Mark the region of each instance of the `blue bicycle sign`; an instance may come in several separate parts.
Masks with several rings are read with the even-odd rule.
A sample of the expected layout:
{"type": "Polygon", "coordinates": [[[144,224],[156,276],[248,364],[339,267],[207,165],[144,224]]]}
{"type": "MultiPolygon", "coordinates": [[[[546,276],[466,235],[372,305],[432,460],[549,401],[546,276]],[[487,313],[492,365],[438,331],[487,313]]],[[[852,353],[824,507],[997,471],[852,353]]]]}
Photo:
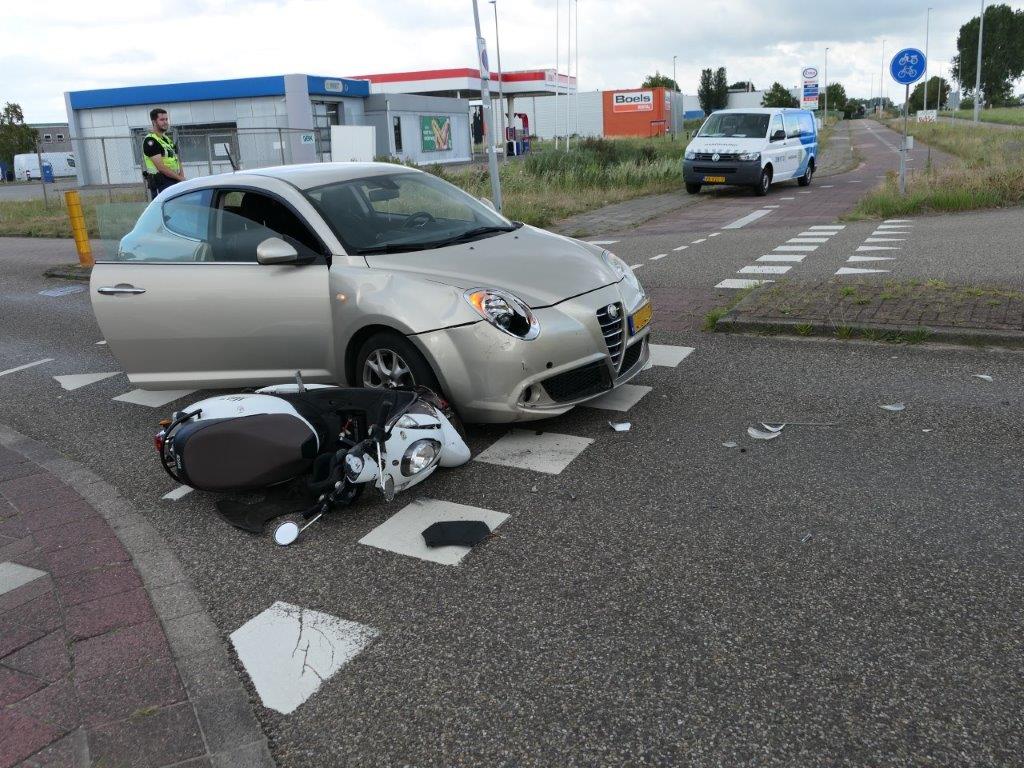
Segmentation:
{"type": "Polygon", "coordinates": [[[924,74],[926,67],[926,57],[919,49],[907,48],[896,53],[890,62],[890,72],[894,80],[900,84],[909,85],[920,79],[924,74]]]}

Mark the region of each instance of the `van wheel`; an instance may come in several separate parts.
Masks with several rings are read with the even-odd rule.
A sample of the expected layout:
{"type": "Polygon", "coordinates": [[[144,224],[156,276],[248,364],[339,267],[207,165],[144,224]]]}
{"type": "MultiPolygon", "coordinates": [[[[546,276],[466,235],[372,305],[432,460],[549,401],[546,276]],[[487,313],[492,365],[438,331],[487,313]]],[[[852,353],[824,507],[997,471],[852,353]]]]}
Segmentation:
{"type": "Polygon", "coordinates": [[[373,335],[362,345],[357,355],[355,371],[357,384],[365,387],[392,389],[400,387],[426,386],[440,395],[440,386],[429,364],[413,344],[399,334],[392,332],[380,332],[373,335]]]}
{"type": "Polygon", "coordinates": [[[755,188],[755,191],[758,196],[766,196],[770,188],[772,181],[772,174],[770,168],[765,168],[762,172],[760,182],[755,188]]]}
{"type": "Polygon", "coordinates": [[[703,186],[699,183],[693,183],[687,182],[685,185],[686,191],[690,194],[698,194],[703,186]]]}
{"type": "Polygon", "coordinates": [[[815,170],[813,161],[810,161],[803,175],[798,180],[798,186],[805,187],[810,185],[815,170]]]}

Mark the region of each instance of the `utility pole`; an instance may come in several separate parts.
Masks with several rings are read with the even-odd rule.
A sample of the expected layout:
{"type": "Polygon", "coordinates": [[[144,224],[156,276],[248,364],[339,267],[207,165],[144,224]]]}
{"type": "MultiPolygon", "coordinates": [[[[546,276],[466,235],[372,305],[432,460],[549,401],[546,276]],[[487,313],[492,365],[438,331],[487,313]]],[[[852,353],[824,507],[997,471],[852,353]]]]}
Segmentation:
{"type": "Polygon", "coordinates": [[[880,118],[883,107],[883,101],[882,97],[885,66],[885,46],[886,40],[883,38],[882,46],[881,68],[879,86],[879,103],[878,112],[880,118]]]}
{"type": "Polygon", "coordinates": [[[825,50],[824,73],[824,113],[823,128],[827,122],[828,104],[828,53],[830,49],[827,46],[825,50]]]}
{"type": "Polygon", "coordinates": [[[575,132],[579,138],[579,35],[579,17],[578,13],[579,9],[578,0],[575,0],[575,46],[576,60],[574,81],[575,85],[574,90],[574,120],[575,132]]]}
{"type": "Polygon", "coordinates": [[[978,123],[979,117],[981,94],[981,78],[982,56],[983,32],[985,1],[981,0],[981,12],[979,22],[979,26],[978,47],[976,69],[976,80],[974,97],[973,122],[978,123]]]}
{"type": "Polygon", "coordinates": [[[498,63],[499,101],[501,106],[500,129],[499,139],[503,150],[501,154],[502,162],[504,162],[507,154],[507,143],[505,135],[506,111],[506,105],[503,95],[503,85],[502,68],[500,54],[500,41],[498,23],[498,18],[496,0],[489,0],[490,4],[494,7],[495,29],[497,57],[498,63]]]}
{"type": "Polygon", "coordinates": [[[555,72],[554,111],[554,135],[555,149],[559,149],[558,118],[558,95],[560,78],[559,71],[560,49],[560,30],[559,26],[560,20],[560,13],[559,0],[556,0],[555,6],[556,10],[556,49],[555,72]]]}
{"type": "MultiPolygon", "coordinates": [[[[493,115],[489,87],[490,78],[485,39],[482,37],[477,0],[472,0],[477,41],[478,58],[483,108],[482,123],[485,129],[489,121],[493,130],[493,115]]],[[[502,212],[502,199],[500,178],[497,164],[495,147],[492,140],[489,147],[485,141],[488,153],[488,164],[494,205],[498,212],[502,212]]]]}
{"type": "Polygon", "coordinates": [[[926,38],[925,57],[926,61],[925,65],[924,82],[923,111],[927,111],[928,99],[928,59],[929,47],[930,25],[930,13],[932,9],[930,6],[927,10],[926,25],[926,38]]]}
{"type": "Polygon", "coordinates": [[[565,144],[566,152],[570,149],[570,92],[570,85],[572,69],[572,8],[569,0],[567,0],[567,33],[566,62],[567,68],[565,116],[566,117],[565,144]]]}

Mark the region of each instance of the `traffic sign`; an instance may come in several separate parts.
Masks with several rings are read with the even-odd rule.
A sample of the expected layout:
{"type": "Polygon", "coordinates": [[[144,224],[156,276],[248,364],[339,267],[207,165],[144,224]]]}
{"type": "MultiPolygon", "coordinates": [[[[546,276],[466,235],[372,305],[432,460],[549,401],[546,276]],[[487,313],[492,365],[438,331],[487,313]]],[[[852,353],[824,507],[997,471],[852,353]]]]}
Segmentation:
{"type": "Polygon", "coordinates": [[[896,53],[890,63],[890,74],[896,82],[908,86],[921,78],[926,70],[926,58],[923,52],[914,48],[907,48],[896,53]]]}

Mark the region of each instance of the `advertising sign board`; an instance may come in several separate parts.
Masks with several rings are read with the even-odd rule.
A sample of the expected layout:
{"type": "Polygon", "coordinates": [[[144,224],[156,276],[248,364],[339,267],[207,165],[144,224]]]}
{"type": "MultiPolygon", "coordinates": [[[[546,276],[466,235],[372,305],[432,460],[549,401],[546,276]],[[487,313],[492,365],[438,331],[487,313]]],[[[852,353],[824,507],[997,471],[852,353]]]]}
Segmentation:
{"type": "Polygon", "coordinates": [[[916,114],[917,123],[932,123],[937,122],[937,110],[919,110],[916,114]]]}
{"type": "Polygon", "coordinates": [[[619,113],[638,112],[646,112],[654,110],[654,97],[652,91],[633,91],[629,92],[617,92],[613,94],[612,101],[612,106],[613,112],[619,113]]]}
{"type": "Polygon", "coordinates": [[[814,110],[818,110],[819,91],[818,68],[811,66],[802,69],[802,83],[801,106],[803,109],[814,110]]]}
{"type": "Polygon", "coordinates": [[[452,149],[451,121],[449,116],[421,116],[421,147],[423,152],[447,151],[452,149]]]}

